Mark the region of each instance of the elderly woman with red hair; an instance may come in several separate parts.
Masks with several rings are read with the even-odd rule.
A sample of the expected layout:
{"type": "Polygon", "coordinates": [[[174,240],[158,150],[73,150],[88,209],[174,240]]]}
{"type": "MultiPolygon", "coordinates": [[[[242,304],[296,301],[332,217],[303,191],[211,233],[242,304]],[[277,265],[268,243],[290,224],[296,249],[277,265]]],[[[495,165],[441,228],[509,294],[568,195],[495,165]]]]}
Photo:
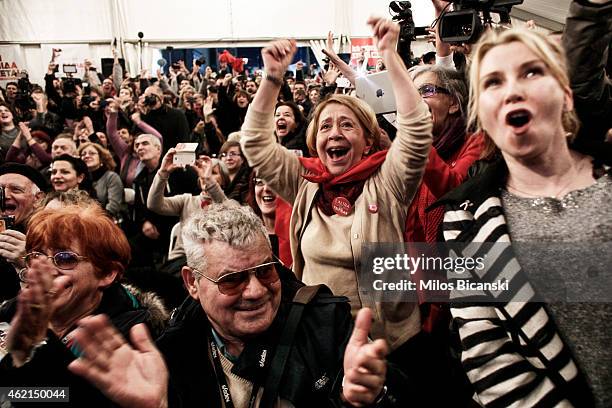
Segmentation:
{"type": "Polygon", "coordinates": [[[131,327],[139,323],[146,323],[156,332],[160,331],[167,315],[164,308],[155,298],[134,293],[118,282],[130,260],[130,247],[121,230],[97,205],[43,209],[33,217],[26,238],[25,268],[19,274],[24,286],[17,298],[7,302],[0,308],[0,330],[5,342],[0,343],[0,374],[3,386],[35,387],[50,386],[69,387],[70,406],[108,406],[105,397],[94,388],[68,371],[67,365],[80,355],[80,346],[73,341],[72,334],[78,320],[86,316],[103,313],[107,315],[120,332],[126,335],[131,327]]]}

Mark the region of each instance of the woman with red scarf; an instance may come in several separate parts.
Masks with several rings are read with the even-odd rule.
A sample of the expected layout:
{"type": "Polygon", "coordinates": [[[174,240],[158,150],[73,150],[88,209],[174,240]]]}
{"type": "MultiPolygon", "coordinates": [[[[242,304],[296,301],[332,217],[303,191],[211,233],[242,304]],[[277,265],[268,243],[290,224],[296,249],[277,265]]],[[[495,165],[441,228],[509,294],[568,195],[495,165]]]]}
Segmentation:
{"type": "Polygon", "coordinates": [[[241,133],[241,142],[244,155],[260,177],[283,199],[294,206],[290,224],[293,271],[307,284],[327,284],[336,295],[348,296],[354,312],[366,306],[373,309],[375,318],[371,335],[386,339],[393,351],[420,332],[420,314],[416,303],[376,303],[372,297],[357,290],[360,286],[358,272],[361,268],[362,244],[382,242],[402,242],[407,210],[420,182],[432,142],[432,122],[428,107],[421,98],[395,48],[399,34],[399,26],[388,20],[372,17],[368,22],[372,28],[377,45],[384,58],[395,92],[398,117],[397,138],[388,150],[380,150],[380,131],[373,110],[364,102],[351,96],[335,95],[317,105],[307,132],[307,142],[312,158],[300,158],[276,142],[274,134],[274,110],[283,75],[296,50],[295,42],[287,40],[275,41],[262,50],[265,71],[264,78],[248,112],[241,133]]]}

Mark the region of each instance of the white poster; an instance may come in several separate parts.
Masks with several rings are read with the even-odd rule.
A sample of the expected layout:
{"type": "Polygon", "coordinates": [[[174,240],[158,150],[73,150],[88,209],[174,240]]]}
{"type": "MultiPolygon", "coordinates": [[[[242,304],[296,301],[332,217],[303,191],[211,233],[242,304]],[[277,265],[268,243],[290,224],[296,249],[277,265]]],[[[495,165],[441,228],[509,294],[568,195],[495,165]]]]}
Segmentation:
{"type": "Polygon", "coordinates": [[[23,54],[19,45],[0,45],[0,85],[5,87],[7,82],[17,81],[19,72],[25,68],[25,59],[23,58],[23,54]]]}

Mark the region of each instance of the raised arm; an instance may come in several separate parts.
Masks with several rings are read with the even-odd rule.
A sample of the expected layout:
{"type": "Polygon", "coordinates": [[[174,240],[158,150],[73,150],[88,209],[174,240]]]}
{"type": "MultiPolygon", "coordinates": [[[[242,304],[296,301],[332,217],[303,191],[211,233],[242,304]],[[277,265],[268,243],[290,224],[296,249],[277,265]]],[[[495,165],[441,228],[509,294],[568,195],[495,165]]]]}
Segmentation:
{"type": "Polygon", "coordinates": [[[296,51],[295,40],[280,40],[271,43],[262,50],[265,73],[264,77],[246,116],[241,132],[241,142],[242,150],[250,166],[256,168],[259,176],[286,201],[292,204],[295,199],[301,179],[302,168],[296,155],[290,152],[278,143],[274,134],[273,121],[274,110],[280,88],[283,84],[283,76],[296,51]]]}
{"type": "Polygon", "coordinates": [[[391,191],[398,201],[404,205],[409,204],[421,180],[431,145],[432,141],[432,122],[428,107],[422,99],[412,81],[396,48],[400,30],[399,25],[387,19],[372,17],[367,22],[372,28],[374,39],[386,65],[395,95],[398,118],[398,130],[397,135],[381,168],[380,177],[380,184],[391,191]]]}
{"type": "Polygon", "coordinates": [[[330,60],[351,83],[354,87],[356,78],[359,74],[356,72],[337,55],[333,48],[333,34],[329,30],[327,39],[326,48],[321,51],[330,59],[330,60]]]}
{"type": "Polygon", "coordinates": [[[109,103],[109,112],[106,124],[106,133],[113,150],[120,160],[121,162],[128,153],[129,155],[129,147],[127,143],[125,143],[117,133],[117,127],[118,113],[119,105],[117,100],[114,100],[109,103]]]}
{"type": "Polygon", "coordinates": [[[181,167],[173,164],[174,155],[176,151],[175,148],[170,148],[162,160],[161,166],[154,179],[151,185],[147,199],[147,208],[157,214],[169,216],[176,216],[180,215],[184,204],[184,200],[182,196],[166,197],[163,194],[171,172],[181,167]]]}

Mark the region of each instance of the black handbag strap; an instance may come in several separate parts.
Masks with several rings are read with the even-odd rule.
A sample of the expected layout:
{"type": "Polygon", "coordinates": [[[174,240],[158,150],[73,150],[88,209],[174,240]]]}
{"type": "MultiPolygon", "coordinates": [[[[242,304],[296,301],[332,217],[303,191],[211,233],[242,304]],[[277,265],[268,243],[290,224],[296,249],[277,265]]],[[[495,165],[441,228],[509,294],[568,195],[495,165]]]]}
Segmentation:
{"type": "Polygon", "coordinates": [[[305,307],[314,297],[318,292],[322,285],[314,285],[312,286],[303,286],[295,294],[289,315],[285,325],[273,359],[269,373],[265,382],[260,408],[273,408],[278,394],[280,383],[284,370],[292,345],[295,334],[305,307]]]}

